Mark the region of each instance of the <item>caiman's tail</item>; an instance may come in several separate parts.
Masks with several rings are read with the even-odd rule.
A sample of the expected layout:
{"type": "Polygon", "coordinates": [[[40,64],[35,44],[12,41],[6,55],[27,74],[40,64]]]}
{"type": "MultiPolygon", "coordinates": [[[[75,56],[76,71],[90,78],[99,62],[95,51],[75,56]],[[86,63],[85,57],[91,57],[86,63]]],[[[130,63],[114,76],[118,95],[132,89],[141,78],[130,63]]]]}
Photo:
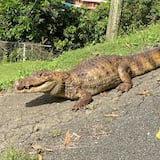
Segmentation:
{"type": "Polygon", "coordinates": [[[134,56],[130,56],[133,58],[130,58],[130,66],[133,78],[134,77],[140,75],[155,69],[159,67],[160,67],[160,46],[153,48],[142,53],[133,55],[134,56]]]}

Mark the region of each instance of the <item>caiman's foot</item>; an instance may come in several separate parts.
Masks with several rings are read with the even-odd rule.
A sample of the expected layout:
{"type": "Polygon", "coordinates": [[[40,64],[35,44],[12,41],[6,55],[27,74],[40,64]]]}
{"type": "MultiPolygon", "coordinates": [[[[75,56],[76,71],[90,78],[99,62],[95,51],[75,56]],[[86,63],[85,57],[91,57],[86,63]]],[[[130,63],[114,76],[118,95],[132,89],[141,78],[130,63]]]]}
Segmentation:
{"type": "Polygon", "coordinates": [[[86,105],[75,104],[72,108],[73,111],[77,111],[84,107],[86,105]]]}
{"type": "Polygon", "coordinates": [[[83,90],[79,89],[78,89],[77,93],[80,98],[79,99],[75,104],[72,109],[74,111],[76,111],[82,108],[86,105],[90,103],[92,101],[92,97],[91,94],[83,90]]]}
{"type": "Polygon", "coordinates": [[[122,92],[122,93],[126,92],[130,89],[132,88],[132,84],[130,83],[121,83],[117,88],[117,90],[122,92]]]}
{"type": "Polygon", "coordinates": [[[117,88],[117,90],[123,92],[121,93],[126,92],[131,88],[132,88],[132,84],[131,75],[130,76],[131,72],[131,69],[129,64],[125,62],[123,62],[119,64],[118,69],[119,76],[122,82],[117,88]]]}

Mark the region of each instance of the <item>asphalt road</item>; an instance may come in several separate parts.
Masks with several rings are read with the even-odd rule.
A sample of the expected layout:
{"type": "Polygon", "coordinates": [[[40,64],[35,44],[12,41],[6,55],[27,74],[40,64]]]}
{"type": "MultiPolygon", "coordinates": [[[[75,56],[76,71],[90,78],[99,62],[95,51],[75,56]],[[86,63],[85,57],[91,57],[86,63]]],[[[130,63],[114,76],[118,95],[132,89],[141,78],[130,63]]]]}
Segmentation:
{"type": "Polygon", "coordinates": [[[74,101],[53,98],[42,94],[21,94],[11,93],[1,94],[0,100],[0,151],[4,151],[11,142],[17,149],[23,149],[30,153],[36,153],[36,149],[41,148],[42,154],[44,160],[144,160],[156,160],[160,159],[160,141],[155,137],[160,127],[160,82],[156,80],[160,78],[160,69],[159,69],[133,79],[134,87],[127,93],[122,94],[113,89],[105,94],[101,94],[93,97],[94,101],[88,106],[89,109],[76,112],[71,111],[74,101]],[[65,134],[68,130],[70,134],[70,139],[69,144],[64,147],[65,134]]]}

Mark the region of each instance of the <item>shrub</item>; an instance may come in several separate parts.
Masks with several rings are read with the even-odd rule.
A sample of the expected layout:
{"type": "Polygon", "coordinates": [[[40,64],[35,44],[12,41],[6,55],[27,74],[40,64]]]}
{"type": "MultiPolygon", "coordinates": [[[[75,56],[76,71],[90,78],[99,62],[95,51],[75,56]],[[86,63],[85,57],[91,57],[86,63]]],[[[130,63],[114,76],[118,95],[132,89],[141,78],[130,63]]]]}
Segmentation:
{"type": "Polygon", "coordinates": [[[136,30],[142,29],[144,27],[152,23],[156,23],[160,18],[160,1],[158,0],[140,0],[142,1],[136,0],[124,0],[122,12],[120,28],[120,35],[128,33],[127,34],[136,30]]]}
{"type": "Polygon", "coordinates": [[[77,21],[79,23],[73,24],[65,28],[63,34],[63,39],[61,39],[54,43],[57,49],[65,50],[74,49],[78,48],[83,47],[89,44],[93,44],[97,43],[102,42],[105,40],[105,36],[107,25],[109,10],[109,2],[107,3],[102,3],[94,10],[90,11],[84,8],[77,9],[77,13],[78,11],[80,13],[78,18],[77,21]]]}

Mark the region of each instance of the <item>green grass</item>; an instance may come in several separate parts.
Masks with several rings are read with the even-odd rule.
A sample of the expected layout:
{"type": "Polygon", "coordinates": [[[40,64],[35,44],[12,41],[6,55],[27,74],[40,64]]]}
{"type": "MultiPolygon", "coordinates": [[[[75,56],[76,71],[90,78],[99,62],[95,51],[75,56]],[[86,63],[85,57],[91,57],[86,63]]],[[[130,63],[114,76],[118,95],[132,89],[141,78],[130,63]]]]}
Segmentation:
{"type": "Polygon", "coordinates": [[[24,151],[16,150],[11,146],[5,151],[3,153],[2,151],[1,160],[38,160],[38,156],[36,155],[31,155],[24,151]]]}
{"type": "Polygon", "coordinates": [[[144,47],[151,46],[158,44],[160,44],[160,24],[155,24],[157,25],[151,25],[143,30],[123,37],[119,37],[115,40],[99,44],[97,44],[93,46],[88,46],[82,49],[79,49],[71,51],[65,52],[61,55],[53,60],[52,62],[42,61],[36,61],[32,62],[30,61],[14,63],[1,63],[0,66],[0,90],[4,90],[9,88],[13,82],[14,81],[19,78],[29,74],[33,71],[36,70],[67,70],[71,68],[81,61],[97,54],[116,54],[120,55],[133,53],[139,51],[141,51],[144,47]]]}
{"type": "Polygon", "coordinates": [[[26,61],[25,63],[21,62],[15,63],[1,63],[0,66],[0,90],[4,90],[11,86],[11,85],[13,82],[15,80],[19,78],[24,75],[26,75],[33,71],[34,70],[38,69],[42,66],[42,62],[38,61],[34,62],[28,62],[26,61]]]}

